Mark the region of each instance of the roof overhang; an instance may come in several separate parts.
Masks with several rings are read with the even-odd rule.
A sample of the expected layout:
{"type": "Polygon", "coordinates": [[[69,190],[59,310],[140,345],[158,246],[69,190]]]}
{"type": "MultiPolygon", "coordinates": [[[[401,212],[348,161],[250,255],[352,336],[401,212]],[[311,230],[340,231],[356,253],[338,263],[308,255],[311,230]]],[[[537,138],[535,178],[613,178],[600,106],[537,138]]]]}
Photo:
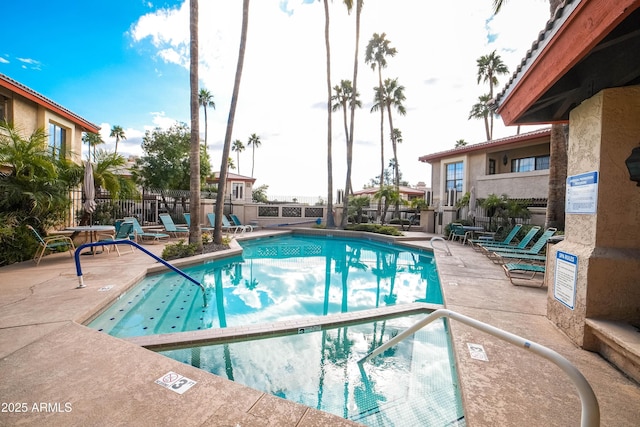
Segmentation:
{"type": "Polygon", "coordinates": [[[69,120],[87,132],[96,133],[100,132],[100,127],[92,123],[58,104],[44,96],[22,84],[12,79],[5,75],[0,74],[0,86],[7,88],[8,90],[34,102],[39,105],[69,120]]]}
{"type": "Polygon", "coordinates": [[[640,84],[640,4],[640,0],[564,0],[537,39],[504,89],[495,99],[494,106],[507,126],[528,124],[565,123],[569,121],[569,112],[582,102],[604,89],[640,84]]]}

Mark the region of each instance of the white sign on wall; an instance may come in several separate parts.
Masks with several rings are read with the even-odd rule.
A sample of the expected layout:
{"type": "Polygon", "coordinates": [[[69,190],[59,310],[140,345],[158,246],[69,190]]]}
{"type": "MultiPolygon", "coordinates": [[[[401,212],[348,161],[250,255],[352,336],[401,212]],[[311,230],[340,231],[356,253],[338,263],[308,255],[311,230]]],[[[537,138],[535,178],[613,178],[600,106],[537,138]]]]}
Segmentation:
{"type": "Polygon", "coordinates": [[[566,194],[566,204],[565,208],[567,214],[595,214],[597,206],[598,178],[598,172],[594,171],[577,175],[567,177],[566,194]]]}
{"type": "Polygon", "coordinates": [[[575,255],[560,251],[556,253],[555,277],[554,284],[554,298],[572,310],[575,308],[575,303],[577,276],[578,257],[575,255]]]}

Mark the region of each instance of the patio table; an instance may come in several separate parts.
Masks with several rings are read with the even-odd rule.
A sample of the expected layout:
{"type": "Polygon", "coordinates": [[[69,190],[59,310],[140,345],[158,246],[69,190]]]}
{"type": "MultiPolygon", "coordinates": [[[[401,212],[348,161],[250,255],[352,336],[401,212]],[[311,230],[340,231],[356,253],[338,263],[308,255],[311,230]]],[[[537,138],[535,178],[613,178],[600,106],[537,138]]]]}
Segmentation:
{"type": "MultiPolygon", "coordinates": [[[[111,233],[115,233],[115,227],[111,225],[91,225],[89,226],[82,226],[66,227],[65,229],[69,231],[78,232],[84,233],[85,239],[85,243],[88,242],[92,243],[97,240],[98,233],[104,233],[106,232],[111,233]]],[[[102,253],[102,251],[96,252],[95,248],[91,248],[91,254],[95,255],[95,253],[102,253]]]]}

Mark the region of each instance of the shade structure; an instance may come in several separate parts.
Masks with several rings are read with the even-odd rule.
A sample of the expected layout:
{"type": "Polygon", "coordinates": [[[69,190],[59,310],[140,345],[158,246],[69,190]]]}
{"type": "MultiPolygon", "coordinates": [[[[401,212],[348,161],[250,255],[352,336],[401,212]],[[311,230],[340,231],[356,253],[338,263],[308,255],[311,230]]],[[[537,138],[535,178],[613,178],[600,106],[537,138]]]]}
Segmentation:
{"type": "Polygon", "coordinates": [[[91,164],[88,160],[85,163],[85,169],[83,187],[85,197],[84,208],[87,213],[91,214],[95,211],[96,207],[95,196],[95,187],[93,175],[93,169],[91,164]]]}

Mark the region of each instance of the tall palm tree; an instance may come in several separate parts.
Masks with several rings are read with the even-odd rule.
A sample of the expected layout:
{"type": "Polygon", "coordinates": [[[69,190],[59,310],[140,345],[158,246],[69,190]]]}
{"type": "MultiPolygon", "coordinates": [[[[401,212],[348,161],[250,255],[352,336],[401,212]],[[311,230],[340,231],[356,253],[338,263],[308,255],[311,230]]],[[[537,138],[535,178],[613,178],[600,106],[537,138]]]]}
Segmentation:
{"type": "MultiPolygon", "coordinates": [[[[191,125],[189,162],[190,166],[190,210],[191,218],[189,234],[189,244],[196,244],[196,250],[201,252],[203,246],[200,225],[200,198],[201,188],[200,165],[200,155],[201,151],[199,131],[199,112],[200,100],[198,90],[198,63],[199,59],[198,52],[198,12],[198,0],[190,0],[190,115],[191,125]]],[[[205,124],[206,122],[206,105],[205,107],[205,124]]]]}
{"type": "Polygon", "coordinates": [[[342,109],[345,133],[347,152],[347,167],[345,189],[345,195],[343,199],[343,213],[340,225],[343,229],[346,224],[348,207],[348,195],[352,190],[351,176],[352,172],[352,165],[353,141],[351,133],[353,128],[348,126],[347,111],[348,107],[352,110],[356,107],[361,107],[361,102],[358,98],[359,94],[355,93],[350,80],[341,80],[341,84],[334,87],[335,94],[331,99],[336,102],[332,107],[332,111],[336,111],[342,109]]]}
{"type": "Polygon", "coordinates": [[[204,108],[205,128],[205,134],[204,143],[205,151],[207,148],[208,126],[207,111],[207,107],[211,107],[215,110],[216,106],[214,100],[213,101],[214,96],[207,89],[201,88],[198,94],[198,99],[199,105],[204,108]]]}
{"type": "MultiPolygon", "coordinates": [[[[392,112],[392,107],[402,116],[406,115],[406,110],[402,102],[406,100],[404,93],[404,86],[398,84],[398,79],[392,79],[386,78],[382,88],[374,88],[377,97],[376,102],[372,108],[386,108],[390,129],[394,130],[392,112]]],[[[397,155],[397,146],[396,133],[392,131],[391,134],[391,139],[395,165],[396,165],[395,183],[396,189],[399,187],[399,176],[398,171],[399,167],[397,155]]]]}
{"type": "MultiPolygon", "coordinates": [[[[396,48],[392,48],[390,45],[390,41],[386,39],[386,34],[384,33],[380,34],[374,33],[372,38],[368,43],[365,54],[365,63],[370,64],[373,71],[378,70],[378,88],[383,88],[382,72],[382,68],[386,68],[387,64],[387,57],[394,57],[397,52],[396,48]]],[[[380,189],[382,189],[384,171],[385,167],[384,160],[384,108],[380,108],[380,134],[381,160],[380,189]]],[[[378,213],[380,213],[380,209],[378,209],[378,213]]],[[[373,107],[371,111],[374,111],[373,107]]]]}
{"type": "MultiPolygon", "coordinates": [[[[567,139],[569,130],[567,124],[552,124],[551,128],[550,143],[550,159],[547,207],[546,212],[545,227],[553,227],[563,230],[565,227],[565,213],[566,183],[568,164],[567,149],[568,151],[568,143],[567,139]]],[[[560,0],[549,0],[550,14],[551,18],[562,1],[560,0]]],[[[493,0],[494,10],[495,14],[499,13],[506,0],[493,0]]]]}
{"type": "Polygon", "coordinates": [[[89,149],[88,156],[88,160],[92,161],[91,160],[91,155],[93,151],[93,159],[95,162],[96,150],[96,146],[99,145],[104,144],[105,142],[99,133],[85,132],[82,136],[82,141],[88,144],[89,149]]]}
{"type": "Polygon", "coordinates": [[[249,14],[249,0],[243,0],[243,13],[241,35],[238,60],[237,64],[233,90],[223,148],[215,210],[214,241],[217,245],[222,243],[222,219],[224,204],[224,192],[226,187],[227,173],[227,163],[229,155],[235,114],[238,99],[246,46],[249,14]]]}
{"type": "Polygon", "coordinates": [[[122,127],[118,125],[115,125],[111,127],[110,135],[108,136],[116,138],[115,150],[113,151],[117,153],[118,145],[119,141],[122,140],[126,140],[125,132],[124,131],[122,127]]]}
{"type": "Polygon", "coordinates": [[[326,74],[327,96],[327,167],[328,171],[327,176],[327,203],[326,228],[335,228],[333,212],[333,184],[332,151],[332,99],[330,42],[330,20],[329,15],[328,0],[323,0],[325,19],[325,38],[326,60],[326,74]]]}
{"type": "MultiPolygon", "coordinates": [[[[494,93],[494,88],[498,83],[497,75],[504,75],[509,73],[508,68],[503,62],[500,56],[496,54],[495,50],[488,55],[484,55],[477,59],[478,72],[477,73],[477,82],[483,81],[489,83],[489,100],[493,99],[494,93]]],[[[494,115],[489,113],[490,131],[488,140],[492,140],[493,134],[494,115]]]]}
{"type": "Polygon", "coordinates": [[[489,106],[491,100],[490,95],[486,94],[478,97],[478,102],[472,106],[468,119],[474,118],[477,119],[483,119],[484,121],[487,141],[491,141],[491,133],[489,123],[489,116],[492,116],[492,112],[489,106]]]}
{"type": "Polygon", "coordinates": [[[248,140],[248,144],[247,145],[252,147],[252,168],[251,177],[255,176],[254,175],[255,152],[255,149],[259,147],[261,144],[260,138],[257,134],[253,133],[249,138],[248,140]]]}
{"type": "Polygon", "coordinates": [[[239,156],[241,152],[245,150],[245,147],[241,140],[236,139],[233,143],[231,147],[231,150],[236,152],[237,156],[237,160],[238,174],[240,174],[240,165],[239,156]]]}

